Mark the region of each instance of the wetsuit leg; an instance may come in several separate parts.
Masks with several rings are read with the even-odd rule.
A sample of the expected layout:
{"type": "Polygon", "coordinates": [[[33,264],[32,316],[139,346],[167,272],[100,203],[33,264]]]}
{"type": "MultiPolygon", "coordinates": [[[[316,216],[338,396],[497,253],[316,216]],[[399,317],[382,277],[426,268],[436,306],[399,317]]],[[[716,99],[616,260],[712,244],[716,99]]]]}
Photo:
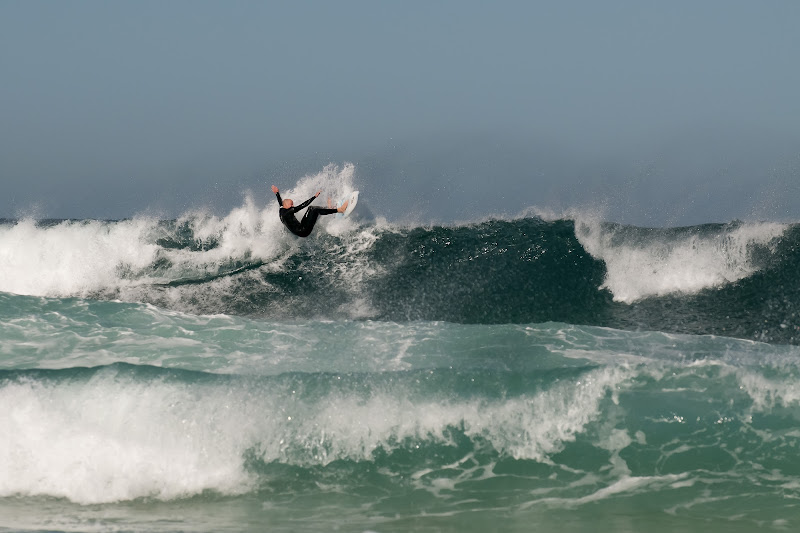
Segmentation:
{"type": "Polygon", "coordinates": [[[334,208],[326,208],[311,206],[307,210],[300,223],[302,233],[306,236],[310,234],[320,215],[326,215],[336,213],[339,211],[334,208]]]}

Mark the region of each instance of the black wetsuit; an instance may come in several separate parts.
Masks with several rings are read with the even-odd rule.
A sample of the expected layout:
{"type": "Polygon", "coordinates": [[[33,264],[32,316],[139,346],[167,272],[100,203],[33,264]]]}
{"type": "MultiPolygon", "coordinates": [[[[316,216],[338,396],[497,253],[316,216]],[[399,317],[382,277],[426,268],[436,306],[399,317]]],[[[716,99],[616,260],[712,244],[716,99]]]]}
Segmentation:
{"type": "Polygon", "coordinates": [[[325,208],[313,206],[309,207],[301,221],[296,220],[295,213],[311,204],[317,198],[315,196],[300,204],[287,209],[283,207],[283,203],[279,192],[275,194],[280,205],[279,216],[283,224],[294,234],[301,237],[307,237],[312,231],[320,215],[326,215],[339,212],[334,208],[325,208]]]}

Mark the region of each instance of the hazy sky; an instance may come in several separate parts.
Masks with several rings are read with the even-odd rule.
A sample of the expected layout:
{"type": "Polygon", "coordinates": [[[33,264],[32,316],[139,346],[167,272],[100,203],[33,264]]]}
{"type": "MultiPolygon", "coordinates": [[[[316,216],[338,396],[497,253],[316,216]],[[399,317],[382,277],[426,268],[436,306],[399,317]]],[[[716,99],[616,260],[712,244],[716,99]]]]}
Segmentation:
{"type": "Polygon", "coordinates": [[[274,182],[285,188],[329,162],[357,164],[357,183],[373,212],[401,219],[408,202],[423,206],[426,217],[465,220],[492,213],[514,213],[531,206],[559,209],[596,203],[608,209],[610,218],[642,224],[689,223],[747,217],[800,219],[800,1],[554,1],[550,2],[394,1],[247,2],[243,1],[0,1],[0,204],[0,217],[34,216],[120,218],[147,211],[173,216],[190,207],[206,203],[223,212],[240,203],[243,191],[253,189],[265,203],[272,200],[265,187],[274,182]]]}

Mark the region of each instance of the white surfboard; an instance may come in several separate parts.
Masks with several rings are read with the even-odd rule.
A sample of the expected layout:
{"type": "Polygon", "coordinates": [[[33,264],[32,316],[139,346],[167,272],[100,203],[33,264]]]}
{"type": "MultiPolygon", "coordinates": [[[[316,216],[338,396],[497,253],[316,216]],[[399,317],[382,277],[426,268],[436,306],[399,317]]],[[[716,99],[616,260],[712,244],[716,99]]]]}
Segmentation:
{"type": "Polygon", "coordinates": [[[338,219],[339,218],[347,217],[351,214],[357,203],[359,195],[359,191],[353,191],[346,194],[337,202],[337,207],[341,207],[345,201],[349,202],[347,207],[344,213],[339,213],[336,215],[338,219]]]}

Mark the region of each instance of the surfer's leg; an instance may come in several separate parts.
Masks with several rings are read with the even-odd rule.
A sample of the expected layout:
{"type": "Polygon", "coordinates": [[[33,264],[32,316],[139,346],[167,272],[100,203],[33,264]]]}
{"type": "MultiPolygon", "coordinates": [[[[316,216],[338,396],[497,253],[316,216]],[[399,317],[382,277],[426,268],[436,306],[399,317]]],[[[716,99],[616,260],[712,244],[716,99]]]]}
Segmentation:
{"type": "Polygon", "coordinates": [[[308,208],[303,220],[312,216],[315,221],[321,215],[327,215],[337,213],[338,210],[335,208],[325,208],[313,206],[308,208]]]}
{"type": "Polygon", "coordinates": [[[337,213],[339,211],[334,208],[320,208],[322,207],[311,206],[307,210],[300,223],[302,229],[304,233],[309,234],[316,223],[319,216],[337,213]]]}

